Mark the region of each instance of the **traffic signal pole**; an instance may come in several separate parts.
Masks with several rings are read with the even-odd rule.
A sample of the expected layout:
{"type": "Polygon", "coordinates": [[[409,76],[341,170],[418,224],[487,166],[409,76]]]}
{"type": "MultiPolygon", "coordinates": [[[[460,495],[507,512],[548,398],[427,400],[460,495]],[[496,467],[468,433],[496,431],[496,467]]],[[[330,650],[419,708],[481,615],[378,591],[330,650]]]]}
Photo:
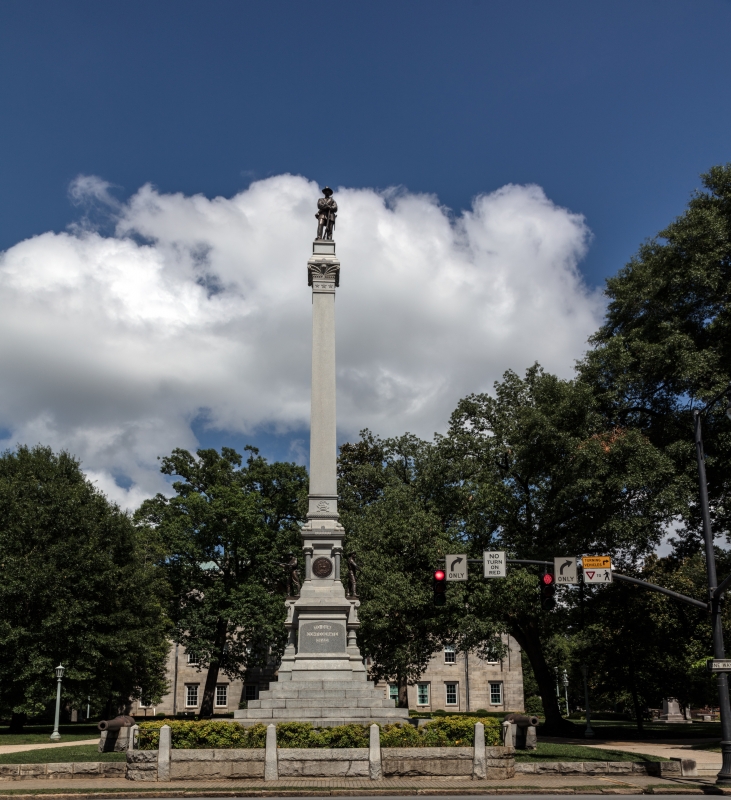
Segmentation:
{"type": "MultiPolygon", "coordinates": [[[[709,504],[702,436],[701,411],[697,409],[694,413],[694,435],[698,468],[702,521],[706,559],[709,601],[711,613],[714,657],[723,659],[725,655],[720,604],[723,592],[731,579],[731,575],[718,587],[712,529],[710,519],[709,504]]],[[[728,674],[721,671],[717,676],[722,735],[721,747],[722,755],[722,768],[718,774],[716,783],[720,785],[731,785],[731,707],[729,701],[728,674]]]]}

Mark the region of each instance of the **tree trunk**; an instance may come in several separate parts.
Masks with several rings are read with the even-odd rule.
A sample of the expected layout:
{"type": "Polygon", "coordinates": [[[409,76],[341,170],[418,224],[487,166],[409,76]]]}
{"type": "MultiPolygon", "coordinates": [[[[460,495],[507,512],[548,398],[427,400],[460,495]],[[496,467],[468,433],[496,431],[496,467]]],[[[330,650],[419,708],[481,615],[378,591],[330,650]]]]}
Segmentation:
{"type": "Polygon", "coordinates": [[[397,680],[398,690],[398,708],[408,708],[408,690],[407,692],[408,685],[405,676],[398,676],[397,680]]]}
{"type": "Polygon", "coordinates": [[[18,734],[22,733],[27,720],[27,715],[24,713],[19,713],[13,712],[12,715],[8,732],[11,734],[18,734]]]}
{"type": "Polygon", "coordinates": [[[555,677],[548,668],[544,657],[537,626],[533,620],[528,619],[512,625],[510,631],[511,635],[525,651],[530,661],[537,682],[543,705],[545,716],[544,730],[558,733],[571,734],[575,727],[572,723],[562,717],[555,688],[555,677]]]}
{"type": "Polygon", "coordinates": [[[200,712],[200,717],[211,717],[213,713],[215,693],[219,670],[220,663],[218,659],[212,659],[209,666],[207,674],[200,712]]]}
{"type": "Polygon", "coordinates": [[[200,717],[212,717],[213,715],[216,685],[218,680],[220,665],[223,660],[226,646],[226,639],[227,623],[225,619],[219,618],[217,622],[216,633],[214,644],[214,654],[210,662],[204,689],[200,712],[200,717]]]}
{"type": "Polygon", "coordinates": [[[630,688],[636,717],[637,729],[641,735],[644,731],[644,722],[640,705],[636,684],[636,680],[633,656],[630,653],[630,688]]]}

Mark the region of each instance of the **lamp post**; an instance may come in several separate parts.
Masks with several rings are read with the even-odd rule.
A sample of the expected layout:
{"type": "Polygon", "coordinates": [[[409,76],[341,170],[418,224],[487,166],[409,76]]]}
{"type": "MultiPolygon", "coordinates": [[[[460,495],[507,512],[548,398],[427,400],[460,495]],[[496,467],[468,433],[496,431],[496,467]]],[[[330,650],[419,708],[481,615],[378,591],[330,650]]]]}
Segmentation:
{"type": "Polygon", "coordinates": [[[569,683],[568,676],[566,669],[564,668],[563,672],[562,681],[564,688],[565,699],[566,705],[566,712],[568,718],[570,714],[568,695],[568,687],[569,683]]]}
{"type": "Polygon", "coordinates": [[[55,672],[57,680],[57,689],[55,713],[54,729],[50,737],[51,741],[58,741],[62,738],[59,732],[60,709],[61,691],[61,684],[65,669],[60,663],[55,669],[55,672]]]}
{"type": "Polygon", "coordinates": [[[586,725],[584,734],[585,738],[593,738],[595,735],[590,723],[590,716],[591,716],[589,700],[588,681],[588,669],[587,665],[581,665],[581,670],[583,678],[585,694],[585,711],[586,725]]]}
{"type": "Polygon", "coordinates": [[[557,702],[561,703],[560,702],[560,698],[559,675],[559,668],[555,666],[554,669],[556,680],[556,690],[557,702]]]}
{"type": "MultiPolygon", "coordinates": [[[[706,405],[704,409],[694,411],[694,436],[698,468],[702,523],[706,557],[708,588],[711,611],[713,648],[715,658],[725,658],[725,653],[720,606],[723,592],[717,593],[718,586],[713,539],[713,535],[711,527],[707,484],[702,436],[702,416],[725,395],[728,402],[726,414],[731,420],[731,385],[706,405]]],[[[722,734],[721,748],[722,752],[722,766],[715,782],[720,785],[731,785],[731,707],[729,703],[728,675],[722,671],[717,677],[722,734]]]]}

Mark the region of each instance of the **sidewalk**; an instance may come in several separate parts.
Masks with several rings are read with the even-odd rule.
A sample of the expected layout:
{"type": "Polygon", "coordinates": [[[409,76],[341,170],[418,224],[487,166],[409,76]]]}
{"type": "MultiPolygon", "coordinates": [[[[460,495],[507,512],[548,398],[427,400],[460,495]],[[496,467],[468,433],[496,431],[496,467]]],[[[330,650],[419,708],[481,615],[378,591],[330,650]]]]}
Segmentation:
{"type": "Polygon", "coordinates": [[[12,793],[14,800],[39,795],[63,795],[78,800],[86,796],[103,796],[107,798],[185,796],[191,797],[262,796],[432,795],[559,794],[721,794],[710,781],[702,779],[665,779],[643,776],[610,777],[543,775],[520,774],[508,781],[477,781],[466,778],[403,778],[374,781],[362,778],[293,778],[265,782],[260,780],[141,782],[118,779],[39,780],[7,781],[0,782],[0,796],[12,793]]]}
{"type": "Polygon", "coordinates": [[[0,745],[0,754],[20,752],[43,749],[67,747],[89,745],[99,745],[99,738],[91,739],[54,743],[50,742],[37,744],[0,745]]]}
{"type": "Polygon", "coordinates": [[[717,739],[701,740],[696,739],[663,741],[628,741],[572,739],[556,738],[549,741],[580,745],[591,748],[616,750],[633,753],[658,756],[670,759],[695,759],[701,776],[718,773],[722,765],[722,753],[693,749],[692,745],[717,742],[717,739]]]}

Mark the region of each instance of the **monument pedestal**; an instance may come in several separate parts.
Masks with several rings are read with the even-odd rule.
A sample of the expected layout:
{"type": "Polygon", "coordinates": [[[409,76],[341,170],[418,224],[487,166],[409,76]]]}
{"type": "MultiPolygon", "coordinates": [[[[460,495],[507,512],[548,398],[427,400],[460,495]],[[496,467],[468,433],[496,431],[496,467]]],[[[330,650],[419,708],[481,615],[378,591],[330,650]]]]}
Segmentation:
{"type": "Polygon", "coordinates": [[[313,293],[313,339],[309,509],[306,523],[301,530],[305,567],[305,576],[299,597],[286,599],[288,641],[278,673],[278,680],[256,700],[249,701],[247,709],[234,711],[234,717],[242,726],[283,721],[308,721],[317,726],[378,722],[383,724],[408,720],[408,709],[400,709],[368,680],[362,656],[356,642],[359,599],[346,597],[339,573],[345,529],[340,525],[337,509],[335,393],[335,342],[334,303],[340,268],[333,241],[315,240],[308,266],[308,281],[313,293]]]}

